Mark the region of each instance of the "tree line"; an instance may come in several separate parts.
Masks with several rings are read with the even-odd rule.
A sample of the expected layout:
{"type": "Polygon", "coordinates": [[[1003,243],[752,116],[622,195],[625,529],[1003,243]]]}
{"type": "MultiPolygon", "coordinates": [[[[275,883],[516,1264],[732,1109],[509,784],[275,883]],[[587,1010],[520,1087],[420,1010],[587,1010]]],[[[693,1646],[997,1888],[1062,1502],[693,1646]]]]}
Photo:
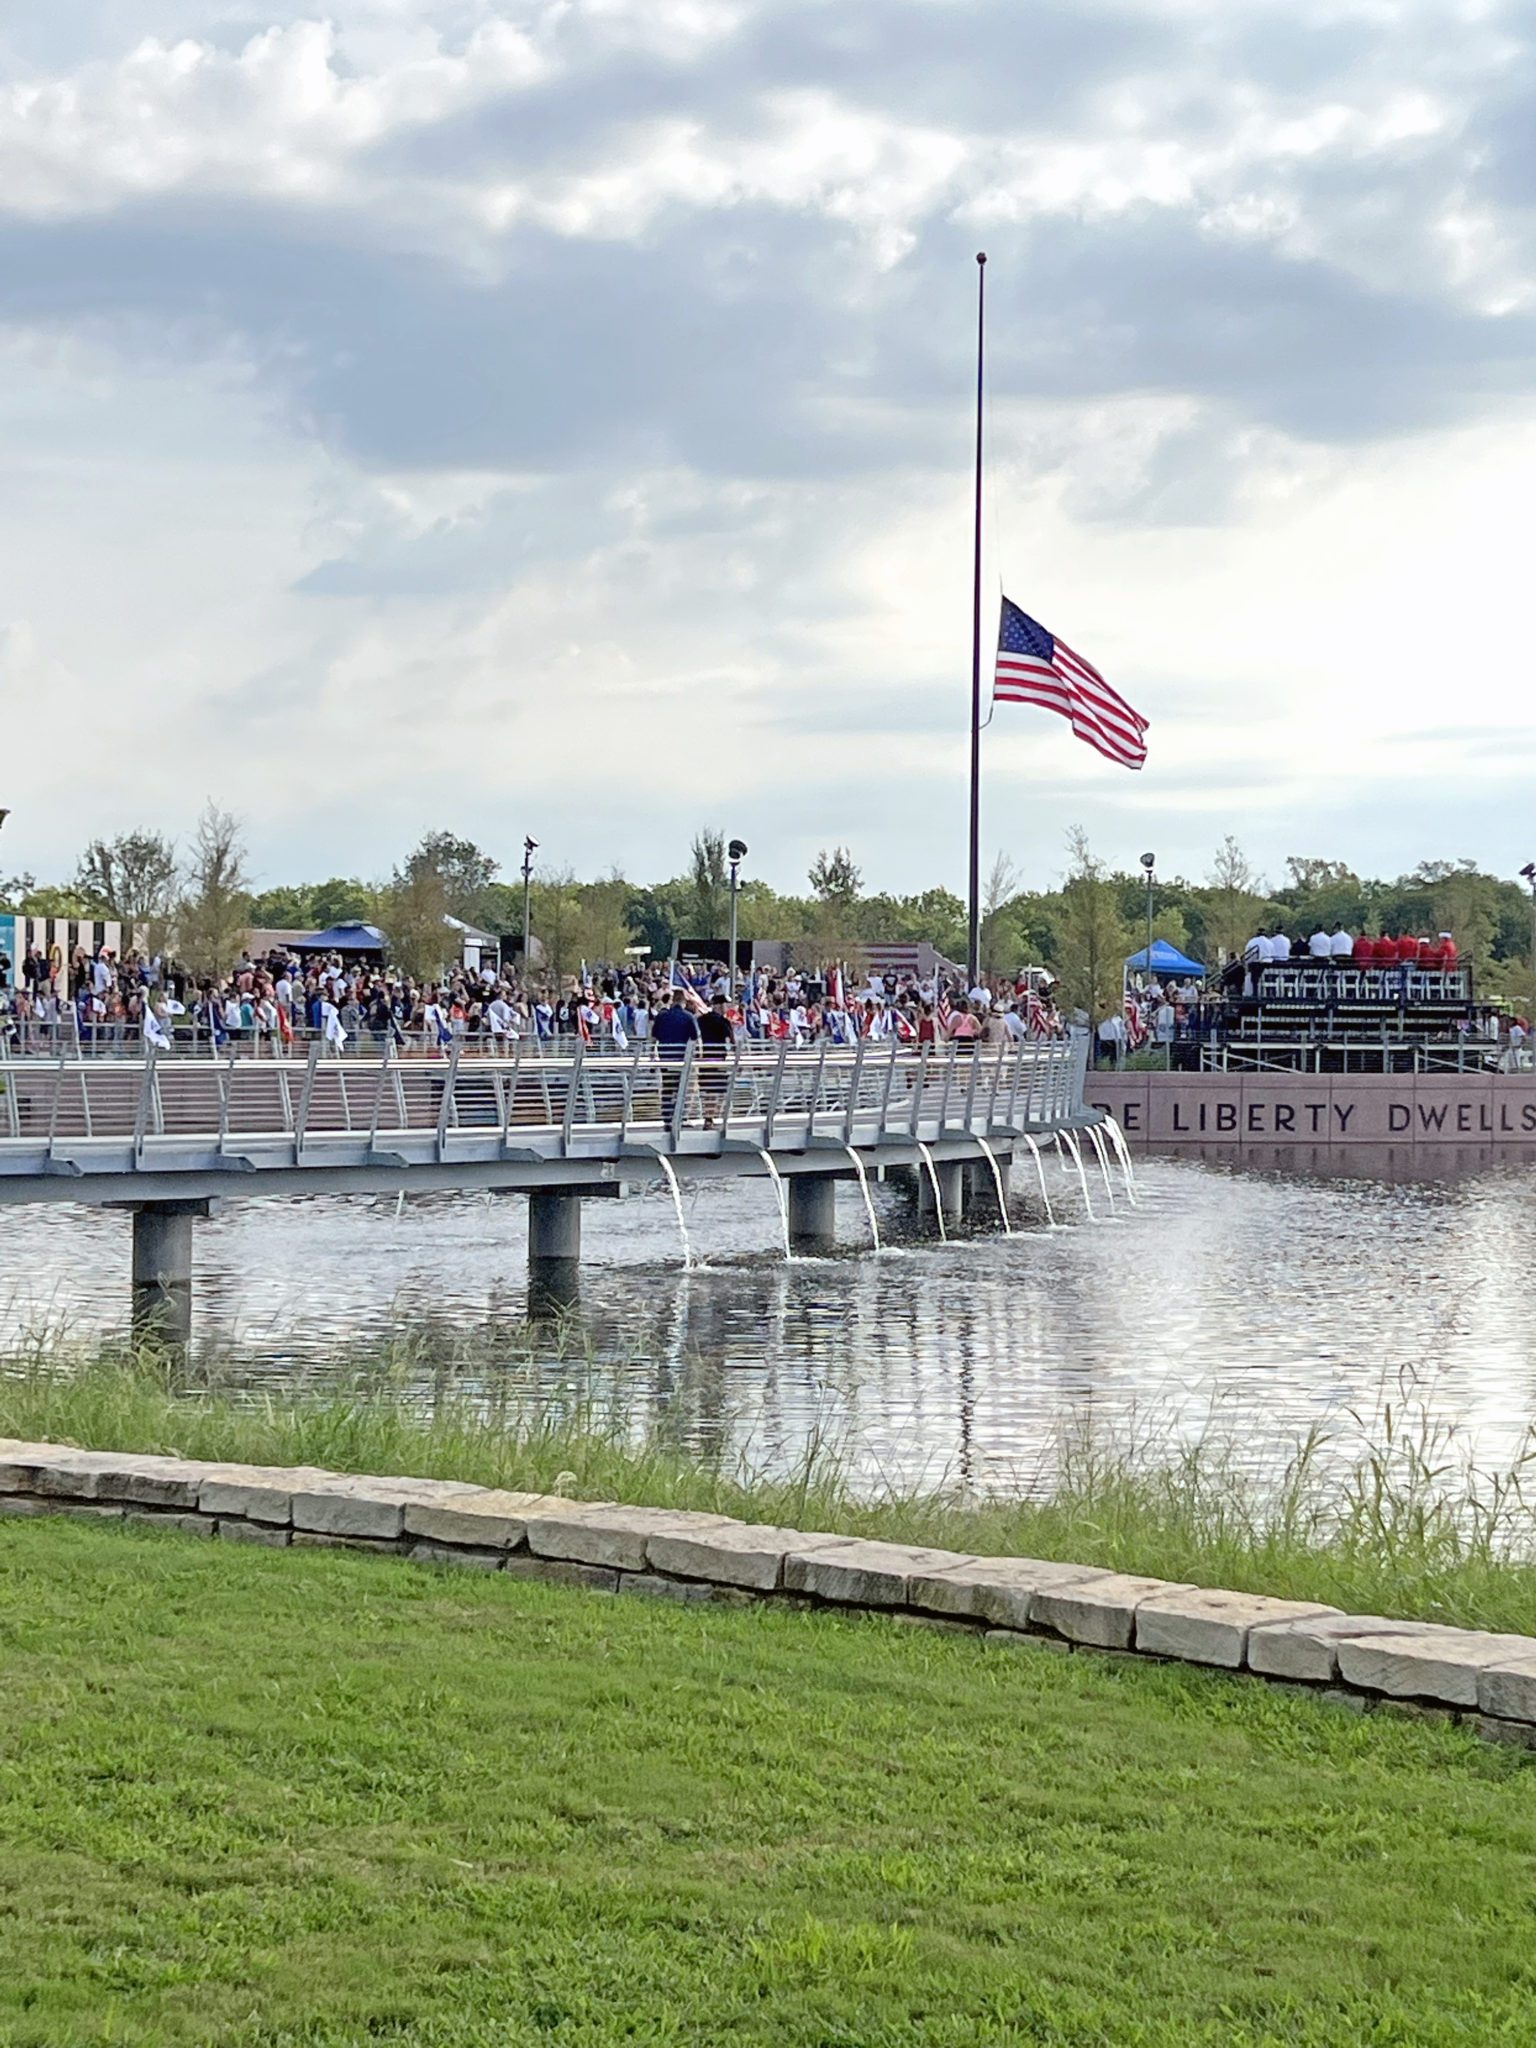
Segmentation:
{"type": "MultiPolygon", "coordinates": [[[[30,874],[0,880],[0,902],[25,914],[115,919],[201,976],[225,973],[256,929],[312,930],[358,918],[385,930],[394,962],[422,979],[445,965],[445,917],[451,915],[501,937],[522,932],[522,884],[476,843],[445,831],[429,833],[385,880],[340,877],[253,890],[240,820],[210,803],[185,848],[148,829],[89,842],[69,883],[40,887],[30,874]]],[[[1341,861],[1293,855],[1277,884],[1258,874],[1231,835],[1216,850],[1203,880],[1154,876],[1152,898],[1154,933],[1212,968],[1237,954],[1256,929],[1281,925],[1295,938],[1342,923],[1352,932],[1452,932],[1488,994],[1528,997],[1532,976],[1532,907],[1521,884],[1483,872],[1470,860],[1428,860],[1395,881],[1362,877],[1341,861]]],[[[1039,964],[1059,975],[1068,1002],[1099,1014],[1118,1003],[1123,960],[1144,943],[1147,895],[1143,871],[1111,867],[1077,828],[1068,837],[1062,873],[1050,888],[1026,888],[1011,859],[999,854],[986,877],[981,935],[983,966],[993,974],[1039,964]]],[[[644,886],[615,871],[588,881],[568,867],[538,866],[531,889],[532,925],[552,974],[567,975],[585,961],[616,961],[632,946],[665,958],[677,941],[723,938],[729,920],[729,870],[724,833],[706,827],[694,835],[682,874],[644,886]]],[[[807,961],[855,956],[867,944],[925,940],[956,962],[966,957],[966,906],[941,886],[906,895],[869,891],[850,850],[840,844],[817,853],[803,893],[780,893],[759,878],[743,878],[737,900],[741,937],[787,941],[807,961]]]]}

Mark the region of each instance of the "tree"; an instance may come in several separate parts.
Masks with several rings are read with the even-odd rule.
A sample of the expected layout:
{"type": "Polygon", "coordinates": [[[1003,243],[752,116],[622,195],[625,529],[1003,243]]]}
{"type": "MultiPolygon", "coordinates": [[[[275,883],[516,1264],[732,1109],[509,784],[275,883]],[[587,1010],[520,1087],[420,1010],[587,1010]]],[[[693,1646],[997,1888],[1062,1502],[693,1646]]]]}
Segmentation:
{"type": "Polygon", "coordinates": [[[838,846],[829,854],[825,848],[819,852],[807,876],[813,893],[820,902],[844,912],[850,910],[858,898],[862,882],[862,874],[845,847],[838,846]]]}
{"type": "Polygon", "coordinates": [[[557,983],[574,972],[579,961],[584,910],[580,889],[573,871],[569,867],[538,876],[531,888],[531,928],[542,945],[546,970],[557,983]]]}
{"type": "Polygon", "coordinates": [[[308,931],[318,928],[320,921],[314,911],[312,891],[308,885],[291,885],[276,887],[252,896],[249,903],[249,916],[252,925],[259,929],[308,931]]]}
{"type": "Polygon", "coordinates": [[[19,907],[25,900],[36,892],[37,886],[35,875],[24,871],[8,877],[0,876],[0,905],[9,908],[19,907]]]}
{"type": "Polygon", "coordinates": [[[441,873],[430,862],[418,864],[413,873],[399,873],[380,896],[379,912],[391,962],[418,981],[436,980],[443,972],[450,949],[450,933],[444,921],[449,914],[445,885],[441,873]]]}
{"type": "Polygon", "coordinates": [[[1092,1024],[1121,1007],[1124,961],[1131,950],[1129,934],[1121,916],[1115,887],[1094,855],[1082,827],[1074,827],[1068,837],[1070,863],[1055,918],[1055,961],[1067,1003],[1086,1012],[1092,1024]]]}
{"type": "Polygon", "coordinates": [[[729,913],[729,885],[724,834],[713,828],[704,828],[691,841],[691,872],[692,902],[689,907],[694,923],[690,936],[701,940],[725,937],[729,913]]]}
{"type": "Polygon", "coordinates": [[[1013,924],[1004,915],[1021,893],[1021,878],[1011,858],[1000,851],[996,856],[983,891],[980,930],[981,965],[986,972],[995,973],[1024,963],[1016,959],[1010,960],[999,957],[1017,951],[1019,942],[1013,924]]]}
{"type": "Polygon", "coordinates": [[[143,942],[152,953],[163,949],[168,924],[176,901],[178,872],[174,843],[153,832],[131,831],[110,840],[92,840],[79,859],[74,888],[100,904],[103,915],[120,922],[127,946],[143,942]]]}
{"type": "Polygon", "coordinates": [[[365,921],[374,905],[374,894],[359,879],[334,877],[312,887],[307,893],[309,897],[310,921],[317,930],[339,923],[365,921]]]}
{"type": "Polygon", "coordinates": [[[441,882],[447,913],[470,923],[483,924],[490,911],[486,900],[499,872],[499,863],[473,842],[441,831],[427,833],[393,878],[397,886],[414,882],[430,871],[441,882]]]}
{"type": "Polygon", "coordinates": [[[1228,835],[1216,853],[1210,875],[1210,893],[1205,921],[1206,964],[1214,968],[1222,959],[1240,956],[1264,907],[1263,887],[1234,836],[1228,835]]]}
{"type": "Polygon", "coordinates": [[[239,821],[209,800],[199,818],[185,874],[185,886],[174,913],[176,949],[184,965],[199,979],[215,978],[227,973],[250,938],[249,901],[244,864],[245,854],[239,821]]]}

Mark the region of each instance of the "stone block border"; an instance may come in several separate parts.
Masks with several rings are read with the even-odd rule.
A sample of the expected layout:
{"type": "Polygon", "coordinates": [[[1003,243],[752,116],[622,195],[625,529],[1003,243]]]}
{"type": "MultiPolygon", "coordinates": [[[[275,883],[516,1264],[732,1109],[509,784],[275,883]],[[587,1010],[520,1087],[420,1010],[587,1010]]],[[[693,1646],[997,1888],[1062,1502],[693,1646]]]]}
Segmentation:
{"type": "Polygon", "coordinates": [[[767,1600],[885,1614],[895,1620],[969,1633],[986,1644],[1199,1664],[1312,1690],[1337,1703],[1460,1720],[1488,1739],[1536,1749],[1536,1639],[1341,1612],[1328,1606],[1176,1584],[1060,1562],[979,1556],[742,1522],[722,1516],[493,1490],[446,1480],[345,1475],[313,1468],[265,1468],[0,1439],[0,1515],[70,1514],[272,1547],[338,1547],[676,1602],[767,1600]]]}

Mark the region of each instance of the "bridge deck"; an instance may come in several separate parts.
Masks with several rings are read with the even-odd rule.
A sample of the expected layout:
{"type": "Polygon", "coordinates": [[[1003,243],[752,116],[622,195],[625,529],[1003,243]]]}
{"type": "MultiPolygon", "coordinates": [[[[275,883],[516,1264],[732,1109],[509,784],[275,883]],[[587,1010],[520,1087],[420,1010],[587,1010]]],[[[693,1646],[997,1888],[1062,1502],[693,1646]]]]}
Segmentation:
{"type": "Polygon", "coordinates": [[[849,1148],[882,1164],[911,1160],[923,1145],[951,1154],[1099,1120],[1082,1102],[1087,1041],[912,1051],[877,1042],[846,1048],[741,1047],[726,1061],[664,1062],[650,1044],[623,1055],[543,1055],[532,1045],[506,1056],[464,1053],[328,1059],[314,1046],[307,1058],[23,1058],[0,1062],[0,1201],[141,1201],[221,1194],[456,1184],[528,1189],[660,1176],[664,1157],[679,1174],[766,1172],[762,1150],[781,1172],[832,1170],[829,1154],[849,1148]]]}

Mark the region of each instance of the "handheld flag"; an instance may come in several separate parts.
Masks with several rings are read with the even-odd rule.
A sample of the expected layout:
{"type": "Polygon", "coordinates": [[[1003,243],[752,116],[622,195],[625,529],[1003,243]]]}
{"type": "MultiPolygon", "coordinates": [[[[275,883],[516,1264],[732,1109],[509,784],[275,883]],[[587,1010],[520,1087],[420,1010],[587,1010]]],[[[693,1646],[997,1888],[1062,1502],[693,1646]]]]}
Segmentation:
{"type": "Polygon", "coordinates": [[[1145,762],[1148,721],[1135,712],[1105,681],[1096,669],[1004,596],[1002,604],[994,688],[994,701],[1028,703],[1055,711],[1068,718],[1075,734],[1108,758],[1136,770],[1145,762]]]}

